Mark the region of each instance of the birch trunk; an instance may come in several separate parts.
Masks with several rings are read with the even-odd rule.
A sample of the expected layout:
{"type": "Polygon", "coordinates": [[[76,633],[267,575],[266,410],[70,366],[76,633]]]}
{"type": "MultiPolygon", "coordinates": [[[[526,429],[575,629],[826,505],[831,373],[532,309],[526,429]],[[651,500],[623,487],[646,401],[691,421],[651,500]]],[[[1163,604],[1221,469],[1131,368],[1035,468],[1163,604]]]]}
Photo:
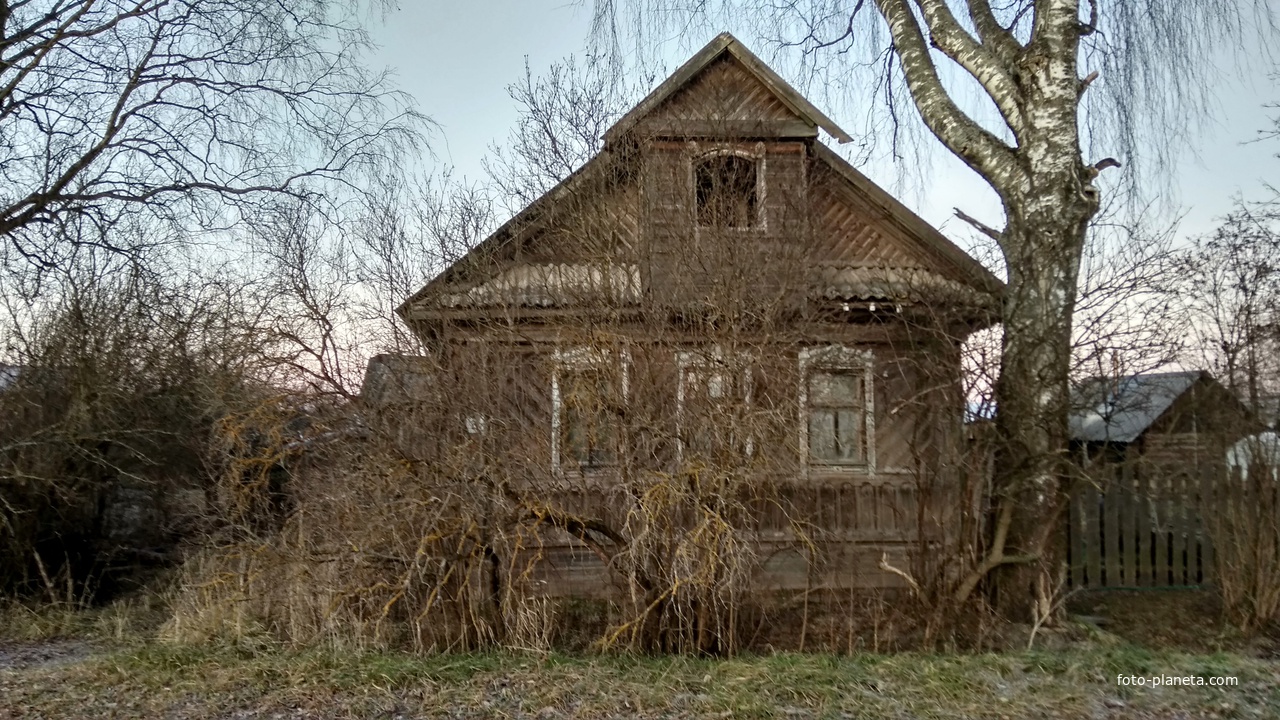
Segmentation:
{"type": "Polygon", "coordinates": [[[1072,315],[1086,224],[1098,206],[1086,197],[1053,189],[1079,187],[1079,182],[1064,183],[1049,179],[1041,190],[1007,203],[1008,219],[1003,238],[1009,254],[1009,277],[1003,305],[1004,336],[1001,373],[996,387],[998,437],[995,484],[997,504],[1012,503],[1013,511],[1003,555],[1016,561],[999,566],[995,575],[997,608],[1010,619],[1030,621],[1034,613],[1044,614],[1051,603],[1049,596],[1061,558],[1059,538],[1061,514],[1066,504],[1065,469],[1069,396],[1068,377],[1072,315]]]}
{"type": "Polygon", "coordinates": [[[963,29],[944,0],[875,0],[887,23],[912,97],[926,125],[942,143],[991,184],[1004,202],[1006,229],[993,235],[1002,247],[1008,269],[1007,293],[1003,301],[1004,344],[997,393],[999,445],[994,493],[1003,519],[981,571],[996,570],[997,605],[1011,618],[1025,619],[1045,614],[1059,559],[1055,546],[1064,499],[1062,466],[1067,444],[1068,375],[1072,318],[1087,223],[1099,207],[1098,192],[1091,183],[1098,171],[1082,162],[1078,124],[1079,101],[1088,83],[1079,79],[1077,57],[1081,33],[1092,31],[1080,21],[1079,0],[1037,0],[1030,39],[1024,44],[996,21],[986,0],[971,0],[967,5],[976,36],[963,29]],[[943,53],[979,82],[1016,140],[1009,145],[961,111],[939,79],[932,51],[943,53]]]}

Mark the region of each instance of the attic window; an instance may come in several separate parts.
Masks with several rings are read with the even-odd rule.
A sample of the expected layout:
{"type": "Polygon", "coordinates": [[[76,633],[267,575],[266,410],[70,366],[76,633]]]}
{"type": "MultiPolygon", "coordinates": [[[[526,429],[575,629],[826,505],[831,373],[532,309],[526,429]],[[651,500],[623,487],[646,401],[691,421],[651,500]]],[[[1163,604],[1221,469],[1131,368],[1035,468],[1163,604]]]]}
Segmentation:
{"type": "Polygon", "coordinates": [[[751,228],[758,225],[758,175],[757,162],[749,158],[733,154],[719,154],[701,159],[696,163],[694,175],[698,225],[705,227],[751,228]]]}

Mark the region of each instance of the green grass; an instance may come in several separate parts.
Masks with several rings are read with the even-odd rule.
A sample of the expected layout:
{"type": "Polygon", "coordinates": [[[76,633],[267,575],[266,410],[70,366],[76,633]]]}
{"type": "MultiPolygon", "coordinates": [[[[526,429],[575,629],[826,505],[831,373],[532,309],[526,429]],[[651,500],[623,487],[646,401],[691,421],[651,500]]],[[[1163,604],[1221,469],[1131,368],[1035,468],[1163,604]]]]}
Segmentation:
{"type": "Polygon", "coordinates": [[[149,644],[64,666],[0,670],[0,694],[13,717],[82,717],[99,708],[114,717],[224,717],[235,712],[296,711],[326,717],[547,717],[897,717],[901,718],[1280,717],[1280,663],[1227,654],[1203,655],[1151,651],[1128,646],[1047,652],[964,655],[917,654],[838,656],[783,654],[717,660],[625,656],[485,654],[424,657],[395,653],[343,654],[328,652],[247,652],[230,647],[204,648],[149,644]],[[1241,684],[1234,688],[1118,688],[1116,674],[1237,675],[1241,684]]]}
{"type": "Polygon", "coordinates": [[[782,653],[722,659],[635,656],[622,654],[528,654],[495,652],[428,656],[389,652],[289,651],[267,641],[194,646],[159,642],[156,632],[165,615],[159,602],[137,600],[101,609],[0,607],[0,718],[156,718],[224,720],[231,717],[400,718],[468,717],[545,718],[1010,718],[1089,718],[1159,720],[1178,718],[1280,718],[1280,660],[1253,658],[1243,646],[1231,651],[1145,647],[1110,633],[1086,637],[1060,650],[962,654],[919,653],[838,655],[782,653]],[[1238,676],[1239,687],[1118,687],[1116,675],[1238,676]]]}

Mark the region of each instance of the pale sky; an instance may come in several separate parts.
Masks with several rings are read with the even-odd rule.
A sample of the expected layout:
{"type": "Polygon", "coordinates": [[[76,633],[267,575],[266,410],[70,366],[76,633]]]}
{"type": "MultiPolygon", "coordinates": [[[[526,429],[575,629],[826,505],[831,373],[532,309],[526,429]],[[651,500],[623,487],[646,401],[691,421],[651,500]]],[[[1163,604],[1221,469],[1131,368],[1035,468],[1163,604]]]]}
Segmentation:
{"type": "MultiPolygon", "coordinates": [[[[535,76],[572,53],[581,55],[589,31],[590,3],[576,4],[569,0],[405,0],[373,34],[381,48],[369,61],[395,70],[398,83],[441,128],[431,145],[436,156],[427,165],[452,165],[461,176],[482,177],[481,160],[491,143],[503,143],[516,120],[517,108],[504,89],[523,75],[526,56],[535,76]]],[[[1181,234],[1207,231],[1228,208],[1234,194],[1259,200],[1265,196],[1264,181],[1280,186],[1280,140],[1245,145],[1269,124],[1265,103],[1280,102],[1280,93],[1261,68],[1243,73],[1227,68],[1217,89],[1222,108],[1211,129],[1198,137],[1197,146],[1188,148],[1176,172],[1176,196],[1168,205],[1186,212],[1181,234]]],[[[921,191],[903,190],[902,174],[912,169],[876,162],[859,168],[944,232],[956,238],[972,231],[951,216],[954,206],[996,225],[1000,220],[998,201],[980,179],[939,147],[921,191]]],[[[687,38],[683,49],[672,49],[672,69],[715,34],[709,30],[706,37],[687,38]]],[[[740,29],[729,28],[761,56],[769,54],[740,29]]],[[[837,122],[857,131],[857,122],[825,107],[837,122]]]]}

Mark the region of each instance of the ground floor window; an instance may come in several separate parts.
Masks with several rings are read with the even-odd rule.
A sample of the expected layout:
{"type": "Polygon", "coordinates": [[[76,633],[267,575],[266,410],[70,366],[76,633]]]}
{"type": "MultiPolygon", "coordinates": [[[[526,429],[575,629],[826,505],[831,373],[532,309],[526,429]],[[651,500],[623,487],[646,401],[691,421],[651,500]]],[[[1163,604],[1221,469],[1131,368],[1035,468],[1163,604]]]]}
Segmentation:
{"type": "Polygon", "coordinates": [[[874,467],[874,412],[872,358],[869,351],[852,349],[840,346],[805,349],[800,355],[801,379],[801,450],[807,466],[839,466],[869,468],[874,467]]]}
{"type": "Polygon", "coordinates": [[[611,466],[617,463],[622,441],[622,413],[626,402],[629,360],[625,353],[584,349],[558,352],[552,382],[553,425],[552,440],[552,460],[556,470],[588,470],[611,466]]]}
{"type": "Polygon", "coordinates": [[[705,460],[731,461],[743,454],[750,455],[755,449],[755,433],[751,425],[752,385],[752,359],[746,352],[730,353],[717,346],[705,350],[680,352],[677,356],[679,371],[678,405],[677,412],[681,454],[685,457],[700,456],[705,460]]]}

